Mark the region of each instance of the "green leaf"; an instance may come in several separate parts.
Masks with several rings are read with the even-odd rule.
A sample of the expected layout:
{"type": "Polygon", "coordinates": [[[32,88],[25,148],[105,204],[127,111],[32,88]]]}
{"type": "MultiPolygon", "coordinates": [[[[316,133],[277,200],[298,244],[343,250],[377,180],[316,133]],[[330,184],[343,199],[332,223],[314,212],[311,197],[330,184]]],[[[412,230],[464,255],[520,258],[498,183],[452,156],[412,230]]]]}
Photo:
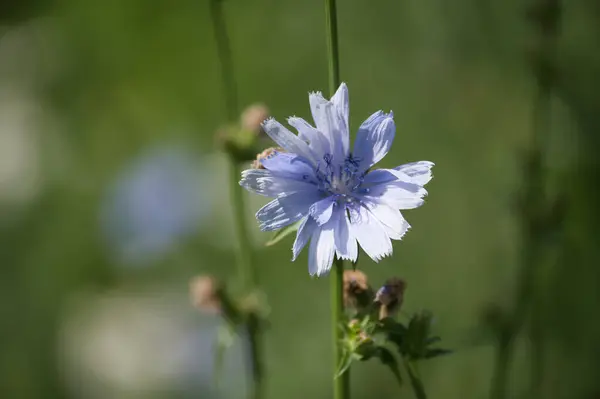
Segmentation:
{"type": "Polygon", "coordinates": [[[402,350],[403,354],[408,356],[413,359],[418,359],[424,356],[427,348],[428,342],[427,342],[429,335],[432,316],[430,312],[424,311],[412,316],[411,320],[410,320],[406,336],[406,340],[402,350]]]}
{"type": "Polygon", "coordinates": [[[396,358],[390,350],[384,347],[378,347],[377,355],[383,364],[387,366],[394,375],[394,376],[401,387],[403,383],[398,362],[396,358]]]}
{"type": "Polygon", "coordinates": [[[398,347],[399,351],[403,346],[407,332],[407,328],[401,323],[397,321],[392,318],[385,318],[380,320],[375,333],[384,333],[387,340],[394,343],[398,347]]]}
{"type": "Polygon", "coordinates": [[[283,228],[275,232],[271,238],[265,245],[268,246],[272,246],[276,244],[284,238],[289,235],[296,232],[299,228],[301,223],[302,223],[302,220],[299,221],[283,228]]]}

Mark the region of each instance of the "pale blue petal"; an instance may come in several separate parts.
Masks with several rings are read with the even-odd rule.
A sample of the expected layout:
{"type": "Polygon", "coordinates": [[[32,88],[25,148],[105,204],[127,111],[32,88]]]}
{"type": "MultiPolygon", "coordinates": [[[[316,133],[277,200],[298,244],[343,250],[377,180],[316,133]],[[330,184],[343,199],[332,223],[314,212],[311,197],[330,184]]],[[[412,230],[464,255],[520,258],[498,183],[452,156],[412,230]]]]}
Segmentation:
{"type": "Polygon", "coordinates": [[[302,191],[308,191],[312,192],[317,190],[317,186],[310,182],[299,180],[285,176],[279,176],[268,170],[264,169],[250,169],[242,172],[242,178],[239,184],[247,190],[263,196],[271,197],[275,197],[284,193],[294,193],[302,191]]]}
{"type": "Polygon", "coordinates": [[[352,262],[356,262],[358,255],[358,248],[356,239],[350,230],[350,222],[345,208],[340,207],[335,210],[333,218],[337,218],[338,222],[335,232],[335,240],[336,254],[339,259],[349,260],[352,262]]]}
{"type": "Polygon", "coordinates": [[[366,170],[381,160],[387,153],[390,149],[394,139],[395,133],[395,126],[392,113],[387,115],[380,111],[378,111],[366,120],[359,128],[355,142],[353,156],[360,161],[360,171],[366,170]]]}
{"type": "Polygon", "coordinates": [[[273,139],[278,145],[288,152],[298,154],[311,162],[315,161],[313,155],[307,143],[302,140],[274,119],[270,118],[263,122],[262,126],[267,135],[273,139]]]}
{"type": "Polygon", "coordinates": [[[303,217],[308,215],[308,210],[313,203],[321,199],[321,195],[317,190],[288,194],[289,193],[282,194],[277,198],[267,204],[256,213],[256,217],[260,224],[259,226],[261,230],[266,231],[276,230],[286,226],[299,220],[303,217]]]}
{"type": "Polygon", "coordinates": [[[322,159],[324,155],[332,152],[329,139],[321,132],[312,126],[306,121],[304,119],[297,117],[288,117],[288,123],[297,130],[300,138],[309,142],[309,146],[317,159],[322,159]]]}
{"type": "Polygon", "coordinates": [[[315,220],[319,226],[321,226],[328,222],[331,218],[336,202],[334,197],[330,196],[315,203],[309,208],[309,213],[315,220]]]}
{"type": "Polygon", "coordinates": [[[314,231],[318,227],[314,219],[307,215],[302,222],[297,232],[296,238],[292,248],[293,254],[292,262],[295,261],[302,250],[308,242],[312,236],[314,231]]]}
{"type": "Polygon", "coordinates": [[[330,220],[330,222],[321,227],[317,227],[313,232],[309,249],[309,274],[312,276],[316,275],[321,276],[329,272],[332,265],[335,252],[334,233],[333,224],[330,220]]]}
{"type": "Polygon", "coordinates": [[[423,198],[427,195],[427,191],[421,186],[412,182],[412,178],[404,173],[391,169],[378,169],[367,174],[361,186],[361,193],[363,198],[368,201],[372,201],[378,203],[385,203],[396,209],[412,209],[421,206],[424,202],[423,198]]]}
{"type": "Polygon", "coordinates": [[[283,152],[276,152],[268,157],[261,160],[263,167],[268,170],[279,176],[286,176],[300,180],[307,181],[316,179],[314,169],[306,159],[296,154],[283,152]]]}
{"type": "Polygon", "coordinates": [[[331,100],[338,114],[341,121],[340,129],[341,131],[341,141],[344,155],[347,155],[349,151],[349,95],[347,86],[345,83],[341,83],[341,84],[331,100]]]}
{"type": "Polygon", "coordinates": [[[366,174],[361,184],[361,188],[365,188],[380,184],[386,183],[394,181],[402,181],[410,184],[414,184],[412,178],[403,172],[393,169],[375,169],[366,174]]]}
{"type": "Polygon", "coordinates": [[[431,168],[434,166],[434,163],[429,161],[420,161],[406,164],[394,168],[395,170],[400,171],[411,177],[413,182],[422,186],[428,183],[432,178],[431,168]]]}
{"type": "Polygon", "coordinates": [[[327,139],[330,145],[331,153],[336,162],[343,162],[346,156],[344,145],[344,137],[348,134],[347,127],[345,127],[341,117],[332,103],[324,98],[321,93],[311,93],[309,96],[311,111],[317,128],[327,139]]]}
{"type": "Polygon", "coordinates": [[[393,250],[390,238],[387,234],[383,225],[372,213],[363,206],[350,209],[350,230],[355,237],[362,248],[367,255],[376,262],[387,256],[391,255],[393,250]]]}
{"type": "Polygon", "coordinates": [[[393,208],[386,204],[368,203],[367,206],[369,210],[383,225],[387,234],[391,239],[400,240],[406,233],[410,227],[409,224],[398,210],[393,208]]]}

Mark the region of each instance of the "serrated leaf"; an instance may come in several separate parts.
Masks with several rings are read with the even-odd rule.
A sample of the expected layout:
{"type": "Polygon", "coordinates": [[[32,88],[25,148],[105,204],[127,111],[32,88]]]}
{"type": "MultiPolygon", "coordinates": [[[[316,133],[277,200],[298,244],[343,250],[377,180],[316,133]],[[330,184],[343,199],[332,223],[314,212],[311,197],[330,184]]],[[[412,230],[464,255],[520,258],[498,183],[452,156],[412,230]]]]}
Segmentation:
{"type": "Polygon", "coordinates": [[[403,345],[407,331],[407,328],[401,323],[391,318],[385,318],[380,320],[376,331],[378,333],[384,333],[387,340],[394,343],[398,347],[399,351],[403,346],[403,345]]]}
{"type": "Polygon", "coordinates": [[[299,228],[303,220],[297,222],[283,228],[275,232],[269,241],[264,246],[272,246],[276,244],[283,239],[289,235],[296,232],[299,228]]]}
{"type": "Polygon", "coordinates": [[[384,347],[379,347],[377,351],[377,355],[383,364],[387,366],[394,375],[399,385],[402,386],[403,382],[398,362],[396,358],[390,350],[384,347]]]}

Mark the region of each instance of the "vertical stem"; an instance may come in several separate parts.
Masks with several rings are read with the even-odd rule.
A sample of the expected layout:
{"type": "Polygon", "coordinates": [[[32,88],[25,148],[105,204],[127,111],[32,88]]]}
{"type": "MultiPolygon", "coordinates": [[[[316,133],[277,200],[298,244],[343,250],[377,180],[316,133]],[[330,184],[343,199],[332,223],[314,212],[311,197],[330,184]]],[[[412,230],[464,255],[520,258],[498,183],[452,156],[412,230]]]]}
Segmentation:
{"type": "MultiPolygon", "coordinates": [[[[341,325],[344,320],[343,285],[344,261],[336,258],[334,266],[333,276],[331,276],[331,294],[333,341],[334,354],[333,375],[337,373],[338,367],[340,366],[343,355],[341,345],[342,334],[341,325]]],[[[328,75],[330,96],[332,97],[340,83],[339,70],[339,59],[338,42],[337,21],[336,0],[325,0],[326,30],[328,54],[328,75]]],[[[334,399],[348,399],[350,396],[350,374],[348,368],[343,374],[334,379],[334,399]]]]}
{"type": "Polygon", "coordinates": [[[507,397],[507,378],[508,370],[513,351],[512,352],[511,338],[507,334],[503,334],[504,336],[500,337],[495,360],[494,370],[495,370],[492,381],[490,396],[491,399],[503,399],[507,397]]]}
{"type": "MultiPolygon", "coordinates": [[[[341,341],[343,337],[343,331],[340,327],[344,320],[343,285],[344,263],[342,259],[336,259],[333,266],[333,272],[331,278],[332,331],[333,335],[334,361],[333,366],[334,368],[333,375],[336,374],[341,364],[343,355],[341,345],[341,341]]],[[[348,399],[350,396],[350,371],[348,367],[346,371],[334,379],[334,399],[348,399]]]]}
{"type": "Polygon", "coordinates": [[[417,399],[427,399],[427,396],[424,387],[423,383],[420,378],[414,363],[404,358],[404,364],[410,379],[412,389],[414,394],[417,399]]]}
{"type": "Polygon", "coordinates": [[[326,26],[327,31],[328,61],[328,73],[330,94],[332,97],[340,83],[338,39],[337,26],[337,21],[336,0],[325,0],[326,26]]]}
{"type": "Polygon", "coordinates": [[[218,58],[220,63],[222,84],[225,92],[225,97],[227,116],[230,122],[238,118],[239,109],[235,77],[231,52],[230,43],[222,7],[223,0],[210,0],[210,5],[211,17],[213,21],[214,34],[217,45],[218,58]]]}
{"type": "MultiPolygon", "coordinates": [[[[256,278],[252,263],[252,254],[244,210],[245,206],[243,193],[238,183],[240,177],[240,173],[237,161],[233,155],[229,154],[229,179],[232,211],[234,218],[234,227],[237,246],[236,256],[237,272],[240,286],[247,293],[255,289],[256,278]]],[[[222,83],[225,95],[226,108],[228,121],[235,121],[238,117],[239,111],[238,98],[230,43],[222,7],[224,0],[210,0],[210,9],[221,72],[222,83]]],[[[246,323],[246,329],[248,336],[248,356],[252,374],[253,384],[249,394],[250,399],[258,399],[262,397],[263,372],[261,354],[260,320],[256,314],[250,314],[246,323]]]]}

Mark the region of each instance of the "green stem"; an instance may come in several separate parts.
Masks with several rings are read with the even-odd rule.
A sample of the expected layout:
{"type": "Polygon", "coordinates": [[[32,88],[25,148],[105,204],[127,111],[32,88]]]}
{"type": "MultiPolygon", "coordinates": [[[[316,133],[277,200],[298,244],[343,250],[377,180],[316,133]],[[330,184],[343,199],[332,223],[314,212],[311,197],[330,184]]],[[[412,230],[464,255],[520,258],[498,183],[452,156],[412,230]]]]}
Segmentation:
{"type": "Polygon", "coordinates": [[[211,17],[213,22],[214,34],[217,46],[218,57],[221,69],[221,77],[223,86],[225,93],[225,97],[227,116],[230,122],[238,118],[239,110],[237,92],[230,43],[222,8],[223,0],[210,0],[210,5],[211,17]]]}
{"type": "MultiPolygon", "coordinates": [[[[344,320],[343,285],[344,263],[342,259],[336,259],[334,263],[331,279],[331,293],[333,346],[334,352],[333,375],[336,375],[343,360],[343,353],[341,345],[343,337],[343,331],[341,327],[344,320]]],[[[346,399],[350,398],[350,371],[348,367],[341,375],[334,379],[334,399],[346,399]]]]}
{"type": "MultiPolygon", "coordinates": [[[[256,277],[252,262],[252,254],[245,214],[245,206],[243,192],[239,185],[240,172],[236,158],[229,153],[229,179],[232,211],[234,218],[234,228],[237,245],[236,257],[237,271],[240,287],[246,293],[252,292],[256,285],[256,277]]],[[[228,121],[232,122],[238,118],[239,112],[237,89],[234,72],[231,48],[223,11],[223,0],[210,0],[210,9],[221,72],[222,83],[224,90],[228,121]]],[[[246,330],[248,334],[248,343],[249,347],[248,354],[253,380],[253,385],[248,396],[253,399],[259,399],[262,395],[262,383],[264,379],[262,361],[260,321],[256,315],[251,314],[246,322],[246,330]]]]}
{"type": "Polygon", "coordinates": [[[508,371],[513,351],[512,350],[512,341],[508,334],[505,334],[501,337],[500,337],[495,360],[494,371],[491,387],[490,398],[493,399],[503,399],[507,397],[507,386],[508,388],[507,379],[508,371]]]}
{"type": "MultiPolygon", "coordinates": [[[[340,259],[336,259],[334,266],[333,275],[331,278],[332,312],[333,343],[334,351],[333,375],[336,375],[342,361],[343,354],[341,345],[343,336],[341,325],[344,321],[343,284],[344,262],[340,259]]],[[[336,0],[325,0],[326,30],[328,53],[328,75],[330,95],[332,97],[340,83],[339,70],[339,60],[336,5],[336,0]]],[[[346,399],[350,398],[350,370],[348,369],[334,379],[334,399],[346,399]]]]}
{"type": "Polygon", "coordinates": [[[327,31],[328,61],[328,73],[330,94],[332,97],[340,84],[339,61],[338,38],[337,27],[337,23],[336,0],[325,0],[326,27],[327,31]]]}
{"type": "Polygon", "coordinates": [[[417,399],[428,399],[422,382],[417,371],[414,363],[409,360],[404,359],[404,364],[408,374],[412,389],[417,399]]]}

